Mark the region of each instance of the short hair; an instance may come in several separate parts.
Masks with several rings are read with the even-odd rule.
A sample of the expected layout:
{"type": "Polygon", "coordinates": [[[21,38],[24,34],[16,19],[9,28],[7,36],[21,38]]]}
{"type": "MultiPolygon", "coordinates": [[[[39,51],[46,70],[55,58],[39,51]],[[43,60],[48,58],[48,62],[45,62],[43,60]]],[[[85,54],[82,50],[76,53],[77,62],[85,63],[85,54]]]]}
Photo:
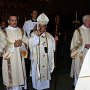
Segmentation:
{"type": "Polygon", "coordinates": [[[7,23],[6,22],[6,20],[2,20],[1,22],[0,20],[0,24],[3,22],[7,23]]]}
{"type": "Polygon", "coordinates": [[[38,14],[38,10],[34,9],[31,11],[31,15],[35,10],[38,14]]]}
{"type": "Polygon", "coordinates": [[[17,18],[17,15],[15,14],[11,14],[8,16],[8,19],[9,21],[11,16],[16,16],[17,18]]]}
{"type": "Polygon", "coordinates": [[[88,14],[86,15],[84,15],[82,19],[83,20],[83,24],[87,19],[90,19],[90,15],[88,14]]]}

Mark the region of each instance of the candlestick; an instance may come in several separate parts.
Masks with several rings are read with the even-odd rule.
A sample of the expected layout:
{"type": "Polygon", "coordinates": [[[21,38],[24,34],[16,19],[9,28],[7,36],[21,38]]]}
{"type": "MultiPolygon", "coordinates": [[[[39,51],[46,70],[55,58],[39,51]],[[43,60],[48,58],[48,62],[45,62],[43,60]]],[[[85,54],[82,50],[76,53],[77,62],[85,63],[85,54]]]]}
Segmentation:
{"type": "Polygon", "coordinates": [[[77,9],[76,11],[76,21],[77,19],[77,9]]]}

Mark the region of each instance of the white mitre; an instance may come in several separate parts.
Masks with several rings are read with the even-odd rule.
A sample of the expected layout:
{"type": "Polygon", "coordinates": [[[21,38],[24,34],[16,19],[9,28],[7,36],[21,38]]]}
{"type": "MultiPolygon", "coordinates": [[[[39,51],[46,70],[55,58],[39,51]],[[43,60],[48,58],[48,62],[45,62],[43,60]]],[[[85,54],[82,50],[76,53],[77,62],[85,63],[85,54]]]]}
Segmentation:
{"type": "Polygon", "coordinates": [[[49,21],[49,18],[43,13],[39,15],[37,19],[37,23],[39,24],[43,24],[47,25],[49,21]]]}

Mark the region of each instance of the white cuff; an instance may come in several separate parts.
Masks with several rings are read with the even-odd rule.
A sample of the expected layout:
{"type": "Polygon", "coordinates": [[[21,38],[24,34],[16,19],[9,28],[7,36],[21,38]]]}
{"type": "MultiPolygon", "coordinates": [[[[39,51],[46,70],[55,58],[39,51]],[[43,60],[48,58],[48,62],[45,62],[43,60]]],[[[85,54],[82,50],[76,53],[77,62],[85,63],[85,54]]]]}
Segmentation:
{"type": "Polygon", "coordinates": [[[14,44],[13,46],[10,51],[10,52],[14,52],[15,49],[14,44]]]}

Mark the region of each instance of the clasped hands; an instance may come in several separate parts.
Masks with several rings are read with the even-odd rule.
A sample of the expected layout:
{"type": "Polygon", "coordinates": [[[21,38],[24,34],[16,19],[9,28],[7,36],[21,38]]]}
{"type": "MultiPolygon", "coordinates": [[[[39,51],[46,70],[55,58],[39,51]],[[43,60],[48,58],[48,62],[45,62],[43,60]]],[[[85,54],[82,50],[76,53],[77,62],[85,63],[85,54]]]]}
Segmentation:
{"type": "Polygon", "coordinates": [[[14,47],[18,47],[22,45],[22,40],[18,39],[20,40],[15,40],[14,47]]]}
{"type": "Polygon", "coordinates": [[[39,36],[43,33],[38,30],[36,32],[37,37],[38,36],[39,36]]]}
{"type": "Polygon", "coordinates": [[[89,49],[90,48],[90,44],[87,44],[86,43],[85,48],[89,49]]]}

